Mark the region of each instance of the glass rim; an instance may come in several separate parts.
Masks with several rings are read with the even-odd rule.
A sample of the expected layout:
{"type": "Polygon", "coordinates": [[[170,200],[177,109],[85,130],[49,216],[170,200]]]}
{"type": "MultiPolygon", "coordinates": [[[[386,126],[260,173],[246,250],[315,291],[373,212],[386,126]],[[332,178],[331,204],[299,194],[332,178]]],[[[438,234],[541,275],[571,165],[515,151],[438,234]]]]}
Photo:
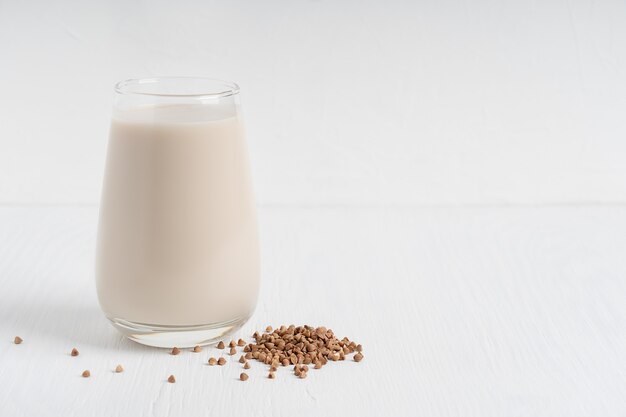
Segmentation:
{"type": "Polygon", "coordinates": [[[136,78],[123,80],[114,85],[114,90],[117,94],[124,95],[136,95],[158,97],[169,97],[174,98],[178,97],[197,98],[219,98],[232,96],[238,94],[240,89],[236,83],[220,79],[208,77],[165,76],[167,77],[136,78]],[[212,83],[221,87],[213,89],[213,91],[201,91],[205,88],[199,88],[197,93],[179,93],[159,92],[143,91],[136,87],[145,84],[156,84],[166,82],[174,82],[172,81],[187,82],[193,81],[198,82],[212,83]]]}

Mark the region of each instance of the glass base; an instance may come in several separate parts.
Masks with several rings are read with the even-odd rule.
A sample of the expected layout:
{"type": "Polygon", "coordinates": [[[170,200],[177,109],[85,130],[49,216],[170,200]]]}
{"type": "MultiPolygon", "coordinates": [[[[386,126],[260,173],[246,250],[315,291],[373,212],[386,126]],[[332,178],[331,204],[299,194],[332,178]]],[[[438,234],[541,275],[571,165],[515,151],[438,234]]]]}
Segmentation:
{"type": "Polygon", "coordinates": [[[224,337],[233,333],[243,325],[250,317],[240,318],[226,322],[202,325],[184,326],[163,326],[140,323],[136,323],[121,319],[108,317],[114,327],[129,339],[141,344],[155,347],[168,348],[176,347],[183,348],[206,345],[216,343],[224,337]]]}

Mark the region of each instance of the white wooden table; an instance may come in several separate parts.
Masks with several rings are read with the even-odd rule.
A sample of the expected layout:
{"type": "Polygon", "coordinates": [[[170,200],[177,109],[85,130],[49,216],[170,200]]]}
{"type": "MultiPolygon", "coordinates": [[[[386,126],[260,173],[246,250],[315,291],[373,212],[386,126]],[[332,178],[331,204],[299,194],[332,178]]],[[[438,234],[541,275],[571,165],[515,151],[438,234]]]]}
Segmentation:
{"type": "Polygon", "coordinates": [[[231,358],[225,367],[207,367],[207,357],[220,354],[215,348],[172,356],[163,350],[144,347],[123,339],[105,320],[97,304],[92,270],[97,207],[0,207],[0,416],[288,416],[604,416],[624,416],[626,410],[626,207],[460,208],[260,208],[263,250],[263,286],[256,314],[236,337],[248,338],[254,330],[285,323],[324,325],[363,344],[365,358],[360,364],[349,360],[312,371],[303,381],[282,367],[273,381],[266,378],[267,368],[254,361],[247,383],[237,380],[242,366],[231,358]],[[127,369],[120,375],[112,371],[119,362],[127,369]],[[92,371],[89,380],[80,377],[84,368],[92,371]],[[169,374],[177,375],[175,385],[165,382],[169,374]],[[15,334],[25,339],[21,345],[12,344],[15,334]],[[72,347],[79,348],[80,357],[69,356],[72,347]]]}

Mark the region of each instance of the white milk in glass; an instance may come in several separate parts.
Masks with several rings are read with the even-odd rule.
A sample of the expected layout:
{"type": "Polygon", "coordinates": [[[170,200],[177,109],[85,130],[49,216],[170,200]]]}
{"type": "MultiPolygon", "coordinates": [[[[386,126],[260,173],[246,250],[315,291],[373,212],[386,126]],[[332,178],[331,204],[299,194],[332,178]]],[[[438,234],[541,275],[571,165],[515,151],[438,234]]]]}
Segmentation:
{"type": "Polygon", "coordinates": [[[255,208],[243,127],[235,105],[218,103],[204,104],[158,104],[116,109],[111,125],[101,206],[96,261],[96,280],[101,307],[110,319],[140,325],[164,327],[171,326],[201,326],[246,320],[254,309],[258,292],[259,254],[255,208]]]}

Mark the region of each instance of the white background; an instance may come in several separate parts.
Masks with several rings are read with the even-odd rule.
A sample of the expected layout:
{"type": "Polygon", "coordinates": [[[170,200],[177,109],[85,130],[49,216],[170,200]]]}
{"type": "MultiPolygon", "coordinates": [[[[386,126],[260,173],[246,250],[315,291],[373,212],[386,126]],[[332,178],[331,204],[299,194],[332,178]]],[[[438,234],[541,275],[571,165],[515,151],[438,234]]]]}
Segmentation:
{"type": "Polygon", "coordinates": [[[626,4],[622,1],[342,1],[0,1],[0,416],[97,416],[296,415],[621,416],[626,415],[626,143],[626,4]],[[327,326],[364,344],[365,361],[335,364],[301,381],[282,368],[276,381],[263,380],[266,370],[255,363],[248,383],[237,382],[238,363],[211,370],[203,364],[216,350],[176,357],[123,340],[107,323],[98,309],[93,280],[93,259],[97,214],[114,84],[121,79],[170,75],[212,76],[240,83],[259,210],[262,244],[262,290],[255,316],[236,337],[245,337],[269,324],[307,323],[327,326]],[[118,376],[110,371],[121,361],[128,371],[118,376]],[[82,352],[77,359],[67,355],[74,345],[82,352]],[[10,343],[18,333],[26,340],[21,346],[10,343]],[[175,386],[164,381],[171,372],[178,376],[175,386]],[[92,379],[79,378],[84,368],[92,370],[92,379]]]}
{"type": "Polygon", "coordinates": [[[259,203],[264,204],[477,204],[626,202],[626,69],[626,3],[619,1],[358,1],[180,1],[42,1],[38,2],[0,0],[0,201],[11,203],[98,203],[114,82],[120,79],[166,75],[205,75],[234,80],[241,85],[259,203]]]}

